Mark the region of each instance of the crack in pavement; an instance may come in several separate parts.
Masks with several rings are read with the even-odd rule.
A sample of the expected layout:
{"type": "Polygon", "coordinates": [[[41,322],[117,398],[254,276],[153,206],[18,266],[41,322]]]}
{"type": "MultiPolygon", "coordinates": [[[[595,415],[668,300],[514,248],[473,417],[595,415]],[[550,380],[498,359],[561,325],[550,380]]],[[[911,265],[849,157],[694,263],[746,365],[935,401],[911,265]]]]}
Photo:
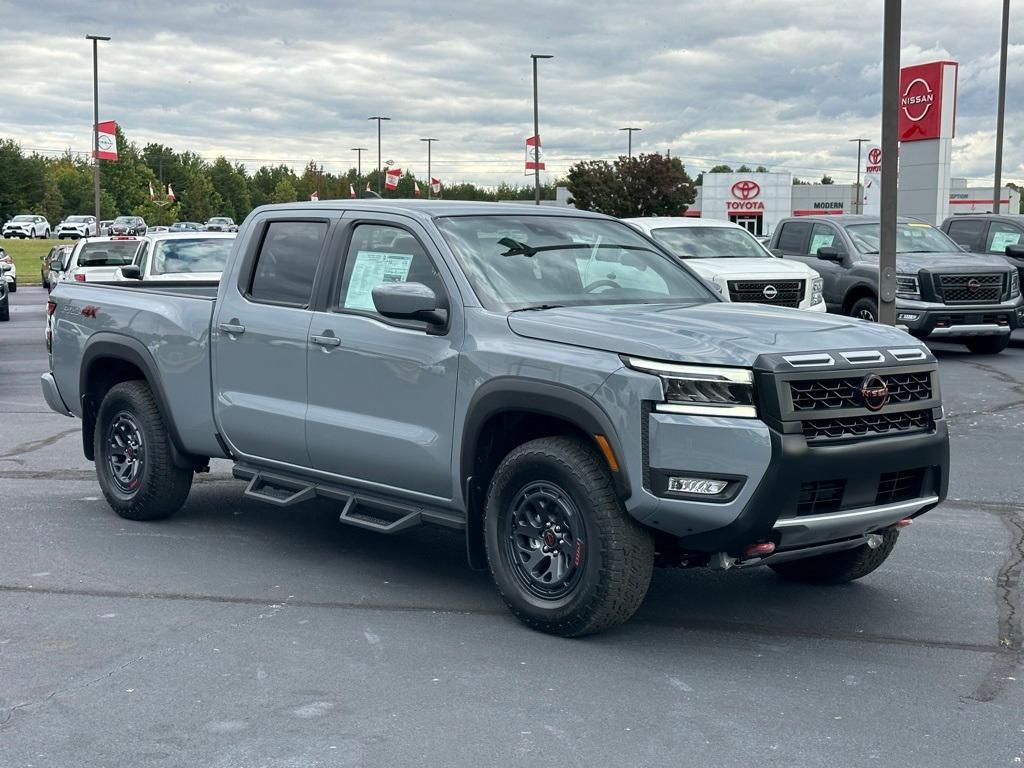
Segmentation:
{"type": "Polygon", "coordinates": [[[3,459],[19,455],[36,451],[51,445],[59,440],[72,434],[78,434],[81,430],[77,427],[63,431],[55,435],[15,446],[13,450],[0,455],[0,459],[3,459]]]}

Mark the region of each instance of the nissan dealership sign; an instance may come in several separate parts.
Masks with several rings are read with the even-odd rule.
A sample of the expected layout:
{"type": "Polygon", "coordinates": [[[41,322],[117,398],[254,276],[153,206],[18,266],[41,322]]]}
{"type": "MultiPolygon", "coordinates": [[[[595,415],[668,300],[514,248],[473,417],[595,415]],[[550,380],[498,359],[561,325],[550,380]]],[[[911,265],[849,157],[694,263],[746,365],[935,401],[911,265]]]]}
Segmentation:
{"type": "Polygon", "coordinates": [[[939,61],[902,68],[901,72],[900,89],[899,137],[901,142],[908,142],[944,138],[952,138],[955,132],[955,107],[957,66],[955,62],[939,61]]]}

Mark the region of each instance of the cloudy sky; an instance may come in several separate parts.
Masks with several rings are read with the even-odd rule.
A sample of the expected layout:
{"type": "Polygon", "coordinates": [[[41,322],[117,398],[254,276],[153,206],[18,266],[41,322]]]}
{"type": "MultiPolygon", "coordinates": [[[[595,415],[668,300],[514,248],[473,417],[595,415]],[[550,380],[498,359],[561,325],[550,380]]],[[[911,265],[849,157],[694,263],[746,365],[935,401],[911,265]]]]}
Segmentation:
{"type": "MultiPolygon", "coordinates": [[[[0,0],[5,37],[0,48],[0,134],[39,151],[89,150],[92,109],[90,31],[114,37],[100,48],[101,119],[117,119],[133,142],[158,141],[211,158],[221,154],[252,167],[279,162],[301,166],[312,158],[334,171],[353,165],[352,147],[370,147],[363,164],[376,163],[373,114],[393,117],[384,127],[383,157],[425,176],[426,153],[420,137],[434,137],[434,173],[447,181],[522,182],[523,139],[532,132],[531,52],[555,54],[540,64],[541,128],[549,168],[556,174],[580,159],[611,158],[626,151],[622,126],[640,126],[633,151],[673,151],[695,172],[720,162],[758,164],[810,178],[829,173],[839,181],[853,179],[857,156],[849,137],[879,138],[882,0],[848,3],[778,0],[560,0],[505,2],[494,0],[338,0],[334,2],[199,2],[0,0]]],[[[1000,0],[903,0],[903,64],[951,57],[961,63],[953,174],[982,182],[992,176],[1000,0]]],[[[1024,13],[1011,20],[1004,179],[1024,181],[1024,13]]]]}

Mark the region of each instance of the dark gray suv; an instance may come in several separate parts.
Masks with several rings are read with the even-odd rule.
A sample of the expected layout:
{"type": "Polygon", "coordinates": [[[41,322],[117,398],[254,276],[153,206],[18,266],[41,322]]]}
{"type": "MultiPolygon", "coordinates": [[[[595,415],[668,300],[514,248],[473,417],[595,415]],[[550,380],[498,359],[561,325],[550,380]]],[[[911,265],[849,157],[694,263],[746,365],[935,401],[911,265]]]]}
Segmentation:
{"type": "MultiPolygon", "coordinates": [[[[1024,323],[1019,274],[1004,257],[967,253],[941,231],[922,221],[899,217],[897,228],[897,322],[918,338],[939,338],[966,344],[971,352],[987,354],[999,353],[1008,345],[1011,331],[1024,323]]],[[[878,217],[858,215],[796,217],[782,220],[774,234],[769,247],[783,257],[804,261],[819,272],[824,281],[824,298],[829,311],[875,322],[878,316],[879,251],[880,225],[878,217]]]]}

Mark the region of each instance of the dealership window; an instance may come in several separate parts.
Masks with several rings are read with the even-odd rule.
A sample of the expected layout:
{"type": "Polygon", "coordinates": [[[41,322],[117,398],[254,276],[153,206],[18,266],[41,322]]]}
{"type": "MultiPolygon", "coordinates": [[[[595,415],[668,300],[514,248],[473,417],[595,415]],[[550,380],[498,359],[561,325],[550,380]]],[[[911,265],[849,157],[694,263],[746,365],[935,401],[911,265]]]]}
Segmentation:
{"type": "Polygon", "coordinates": [[[806,254],[805,248],[811,227],[810,222],[788,222],[783,224],[779,236],[778,243],[778,247],[784,254],[793,255],[801,255],[806,254]]]}
{"type": "Polygon", "coordinates": [[[986,226],[986,222],[981,220],[973,219],[961,219],[950,221],[947,233],[955,242],[972,250],[977,250],[986,226]]]}
{"type": "Polygon", "coordinates": [[[1006,248],[1011,245],[1017,245],[1021,243],[1022,231],[1014,226],[998,222],[993,222],[990,227],[986,243],[985,251],[989,253],[1005,254],[1006,248]]]}

